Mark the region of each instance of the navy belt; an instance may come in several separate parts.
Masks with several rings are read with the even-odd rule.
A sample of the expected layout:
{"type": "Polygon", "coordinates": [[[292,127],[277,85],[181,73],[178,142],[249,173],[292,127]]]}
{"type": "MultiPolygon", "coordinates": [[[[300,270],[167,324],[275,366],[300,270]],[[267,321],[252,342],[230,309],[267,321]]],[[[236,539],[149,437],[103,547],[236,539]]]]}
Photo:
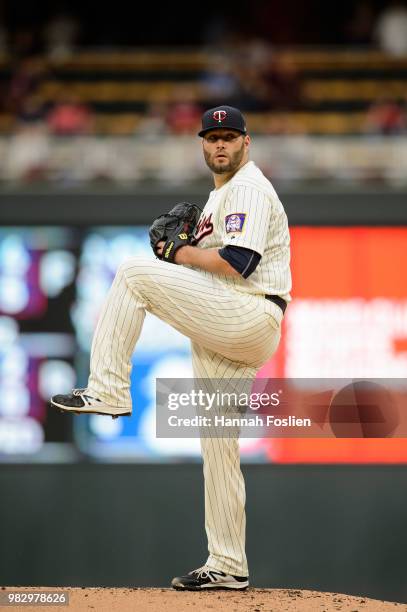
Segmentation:
{"type": "Polygon", "coordinates": [[[271,301],[277,305],[282,311],[284,315],[287,306],[287,302],[282,298],[280,296],[274,295],[265,295],[265,299],[271,301]]]}

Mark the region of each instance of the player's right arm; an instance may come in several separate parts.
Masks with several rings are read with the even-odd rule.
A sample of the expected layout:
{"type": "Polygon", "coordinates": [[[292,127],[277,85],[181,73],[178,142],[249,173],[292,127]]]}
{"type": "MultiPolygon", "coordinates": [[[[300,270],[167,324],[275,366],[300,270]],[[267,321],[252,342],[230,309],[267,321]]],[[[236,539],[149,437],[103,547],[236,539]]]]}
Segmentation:
{"type": "Polygon", "coordinates": [[[202,249],[192,246],[187,245],[180,248],[175,255],[175,264],[190,265],[215,274],[239,277],[241,273],[235,269],[230,263],[219,254],[219,249],[215,248],[211,249],[202,249]]]}

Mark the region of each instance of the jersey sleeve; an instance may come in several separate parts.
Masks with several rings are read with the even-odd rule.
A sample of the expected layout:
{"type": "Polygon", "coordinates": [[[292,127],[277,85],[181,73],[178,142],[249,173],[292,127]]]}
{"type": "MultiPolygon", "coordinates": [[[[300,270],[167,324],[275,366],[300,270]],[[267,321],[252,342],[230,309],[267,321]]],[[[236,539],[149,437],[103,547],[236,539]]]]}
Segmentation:
{"type": "Polygon", "coordinates": [[[269,197],[261,190],[253,186],[242,184],[238,184],[233,187],[228,195],[224,205],[222,238],[224,246],[231,245],[238,247],[243,247],[255,251],[261,256],[264,252],[272,209],[272,205],[269,197]]]}
{"type": "Polygon", "coordinates": [[[252,274],[261,260],[261,256],[256,252],[246,248],[227,245],[218,251],[219,255],[224,259],[238,272],[246,279],[252,274]]]}

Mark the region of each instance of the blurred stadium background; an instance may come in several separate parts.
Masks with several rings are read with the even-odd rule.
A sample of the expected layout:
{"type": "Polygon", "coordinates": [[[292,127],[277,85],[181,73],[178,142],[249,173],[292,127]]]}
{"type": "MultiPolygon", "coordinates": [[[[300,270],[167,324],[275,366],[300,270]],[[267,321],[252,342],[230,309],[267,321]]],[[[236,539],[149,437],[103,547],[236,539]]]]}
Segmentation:
{"type": "MultiPolygon", "coordinates": [[[[15,0],[0,0],[0,489],[4,495],[0,517],[3,546],[0,563],[3,584],[167,584],[172,549],[179,544],[180,572],[195,564],[204,553],[202,484],[198,440],[159,440],[155,436],[155,378],[191,376],[188,341],[153,317],[148,317],[134,361],[132,388],[135,410],[132,419],[62,416],[48,409],[48,396],[86,384],[91,336],[102,300],[121,261],[132,254],[150,253],[146,228],[153,218],[181,200],[204,204],[211,185],[196,135],[202,110],[224,102],[244,111],[253,140],[253,159],[273,182],[288,213],[292,238],[293,302],[285,315],[283,341],[276,356],[259,376],[406,378],[407,368],[407,5],[402,2],[355,0],[334,7],[323,1],[269,0],[249,3],[221,2],[195,10],[183,0],[174,5],[135,4],[131,9],[121,1],[97,7],[90,2],[28,4],[15,0]],[[173,524],[179,520],[193,530],[190,543],[175,543],[173,524]]],[[[249,498],[249,557],[259,585],[321,588],[402,600],[407,597],[399,540],[382,526],[391,521],[396,532],[406,512],[407,450],[405,439],[259,440],[241,441],[249,498]]]]}

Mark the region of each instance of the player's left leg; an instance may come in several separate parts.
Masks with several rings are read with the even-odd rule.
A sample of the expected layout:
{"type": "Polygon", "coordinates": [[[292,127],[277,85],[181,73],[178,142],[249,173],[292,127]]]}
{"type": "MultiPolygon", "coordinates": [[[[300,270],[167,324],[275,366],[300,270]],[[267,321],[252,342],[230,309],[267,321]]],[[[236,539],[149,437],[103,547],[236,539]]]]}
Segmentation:
{"type": "Polygon", "coordinates": [[[196,342],[200,343],[232,360],[238,355],[238,360],[252,365],[266,359],[272,353],[282,316],[281,310],[274,304],[261,297],[244,294],[225,284],[212,274],[151,259],[137,257],[128,260],[120,266],[101,312],[92,343],[90,376],[86,390],[67,396],[54,396],[51,400],[52,404],[63,410],[74,412],[88,412],[109,414],[117,416],[131,413],[130,378],[131,356],[141,331],[146,311],[151,312],[196,342]]]}
{"type": "Polygon", "coordinates": [[[52,396],[50,403],[64,412],[108,414],[115,416],[131,415],[132,409],[130,390],[131,355],[142,328],[145,317],[147,304],[139,292],[129,288],[122,264],[118,270],[102,307],[93,337],[91,352],[91,364],[89,381],[86,389],[74,389],[72,394],[52,396]]]}

